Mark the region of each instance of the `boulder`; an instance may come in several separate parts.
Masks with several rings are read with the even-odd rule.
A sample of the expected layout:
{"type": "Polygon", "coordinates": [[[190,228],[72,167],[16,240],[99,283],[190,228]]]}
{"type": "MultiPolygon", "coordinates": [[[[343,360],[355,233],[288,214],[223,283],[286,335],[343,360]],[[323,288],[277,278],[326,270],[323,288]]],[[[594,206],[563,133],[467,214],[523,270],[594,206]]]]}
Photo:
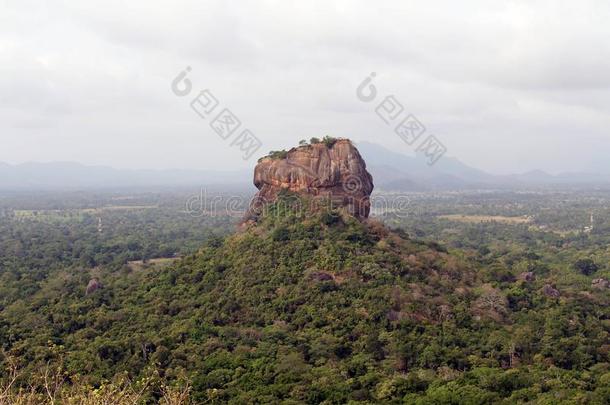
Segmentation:
{"type": "Polygon", "coordinates": [[[315,272],[311,274],[310,273],[310,278],[315,281],[323,282],[325,281],[329,281],[333,280],[333,279],[332,275],[329,274],[324,272],[315,272]]]}
{"type": "Polygon", "coordinates": [[[542,289],[542,292],[545,296],[553,298],[557,298],[560,296],[560,292],[555,288],[549,284],[545,284],[542,289]]]}
{"type": "Polygon", "coordinates": [[[360,154],[349,139],[337,139],[332,142],[304,145],[294,148],[287,152],[261,158],[254,171],[254,184],[259,190],[253,201],[247,214],[245,220],[255,219],[261,207],[276,200],[279,194],[284,190],[316,199],[326,199],[332,202],[333,206],[344,207],[355,217],[361,219],[368,217],[370,210],[370,201],[369,197],[373,189],[372,177],[366,169],[366,165],[360,154]]]}
{"type": "Polygon", "coordinates": [[[524,272],[519,275],[518,279],[528,283],[535,281],[535,274],[532,272],[524,272]]]}
{"type": "Polygon", "coordinates": [[[591,287],[595,289],[599,289],[601,290],[610,288],[610,281],[607,280],[602,278],[598,278],[593,280],[592,281],[591,287]]]}
{"type": "Polygon", "coordinates": [[[86,295],[92,294],[92,293],[101,288],[102,288],[102,285],[97,278],[94,278],[89,281],[89,282],[86,289],[86,295]]]}

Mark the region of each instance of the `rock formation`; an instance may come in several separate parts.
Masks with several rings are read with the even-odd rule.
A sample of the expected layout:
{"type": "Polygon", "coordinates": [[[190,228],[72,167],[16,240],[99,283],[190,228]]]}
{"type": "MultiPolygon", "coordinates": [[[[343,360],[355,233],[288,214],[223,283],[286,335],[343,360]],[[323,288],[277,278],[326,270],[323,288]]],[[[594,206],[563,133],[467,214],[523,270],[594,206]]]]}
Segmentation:
{"type": "Polygon", "coordinates": [[[531,282],[535,281],[535,274],[532,272],[523,272],[519,275],[518,279],[523,281],[527,283],[531,283],[531,282]]]}
{"type": "Polygon", "coordinates": [[[92,294],[92,293],[101,288],[102,288],[102,285],[97,278],[92,278],[89,282],[86,289],[86,295],[92,294]]]}
{"type": "Polygon", "coordinates": [[[542,289],[542,292],[545,296],[553,298],[557,298],[560,296],[560,292],[550,284],[545,284],[542,289]]]}
{"type": "Polygon", "coordinates": [[[598,289],[602,290],[610,288],[610,281],[607,280],[602,278],[598,278],[593,280],[591,285],[593,289],[598,289]]]}
{"type": "Polygon", "coordinates": [[[259,190],[245,219],[252,219],[256,217],[257,209],[270,202],[275,201],[282,190],[287,190],[301,195],[314,197],[314,199],[329,199],[334,206],[345,207],[351,214],[360,219],[367,218],[370,210],[370,202],[369,197],[373,189],[372,176],[366,171],[366,164],[350,140],[346,139],[331,139],[323,142],[300,146],[292,149],[287,152],[279,152],[260,159],[254,171],[254,184],[259,190]]]}
{"type": "Polygon", "coordinates": [[[329,281],[333,280],[333,276],[329,274],[324,272],[315,272],[309,275],[312,280],[320,282],[329,281]]]}

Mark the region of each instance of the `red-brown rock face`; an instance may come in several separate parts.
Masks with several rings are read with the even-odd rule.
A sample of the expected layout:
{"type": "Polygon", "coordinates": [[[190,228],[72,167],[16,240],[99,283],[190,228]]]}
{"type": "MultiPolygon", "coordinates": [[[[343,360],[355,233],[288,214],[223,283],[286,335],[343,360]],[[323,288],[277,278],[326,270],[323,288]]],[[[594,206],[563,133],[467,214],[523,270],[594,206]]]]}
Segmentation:
{"type": "Polygon", "coordinates": [[[281,189],[316,198],[330,198],[333,204],[346,207],[351,214],[358,218],[367,218],[370,210],[370,202],[369,197],[373,189],[372,176],[367,172],[365,162],[349,139],[339,139],[331,146],[321,143],[297,147],[290,150],[284,158],[274,158],[268,157],[261,159],[255,169],[254,176],[254,184],[259,190],[254,200],[257,204],[275,201],[281,189]]]}

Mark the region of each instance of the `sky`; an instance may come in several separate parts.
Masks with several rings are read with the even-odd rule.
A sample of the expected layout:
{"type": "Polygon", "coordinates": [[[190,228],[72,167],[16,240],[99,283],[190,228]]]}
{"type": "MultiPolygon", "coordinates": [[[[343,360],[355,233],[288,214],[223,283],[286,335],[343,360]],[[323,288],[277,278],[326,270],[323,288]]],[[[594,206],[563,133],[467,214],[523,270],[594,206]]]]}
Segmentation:
{"type": "Polygon", "coordinates": [[[418,144],[408,145],[393,131],[398,121],[385,122],[375,111],[386,98],[393,95],[398,120],[411,113],[427,130],[420,140],[432,134],[446,147],[446,155],[492,173],[504,174],[541,169],[549,172],[580,171],[610,173],[610,3],[606,1],[329,1],[230,1],[0,0],[0,163],[67,161],[126,168],[242,170],[254,166],[257,158],[269,151],[292,147],[301,139],[329,135],[376,143],[411,156],[418,144]],[[376,98],[368,103],[356,96],[358,87],[372,72],[376,98]],[[242,124],[231,134],[214,120],[227,108],[242,124]],[[239,149],[245,129],[260,142],[260,148],[239,149]],[[189,86],[177,78],[188,67],[189,86]],[[195,99],[200,110],[198,115],[190,105],[195,99]],[[215,98],[200,98],[204,89],[215,98]]]}

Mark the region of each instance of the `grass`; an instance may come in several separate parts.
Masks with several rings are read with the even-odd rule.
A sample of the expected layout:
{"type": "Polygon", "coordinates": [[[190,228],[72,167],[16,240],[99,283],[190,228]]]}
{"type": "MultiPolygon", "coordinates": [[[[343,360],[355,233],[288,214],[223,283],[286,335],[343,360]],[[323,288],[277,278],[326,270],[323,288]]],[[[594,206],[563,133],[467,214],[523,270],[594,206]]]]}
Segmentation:
{"type": "Polygon", "coordinates": [[[26,384],[18,382],[24,377],[15,358],[3,354],[5,366],[4,377],[0,382],[0,405],[55,405],[59,404],[98,405],[106,404],[121,405],[149,404],[157,396],[155,403],[166,405],[188,405],[193,403],[190,395],[191,387],[189,381],[182,379],[179,384],[168,386],[159,379],[159,373],[156,371],[151,375],[135,381],[128,380],[126,373],[120,374],[98,387],[92,387],[79,376],[68,378],[61,368],[52,368],[48,365],[35,375],[30,375],[26,384]]]}

